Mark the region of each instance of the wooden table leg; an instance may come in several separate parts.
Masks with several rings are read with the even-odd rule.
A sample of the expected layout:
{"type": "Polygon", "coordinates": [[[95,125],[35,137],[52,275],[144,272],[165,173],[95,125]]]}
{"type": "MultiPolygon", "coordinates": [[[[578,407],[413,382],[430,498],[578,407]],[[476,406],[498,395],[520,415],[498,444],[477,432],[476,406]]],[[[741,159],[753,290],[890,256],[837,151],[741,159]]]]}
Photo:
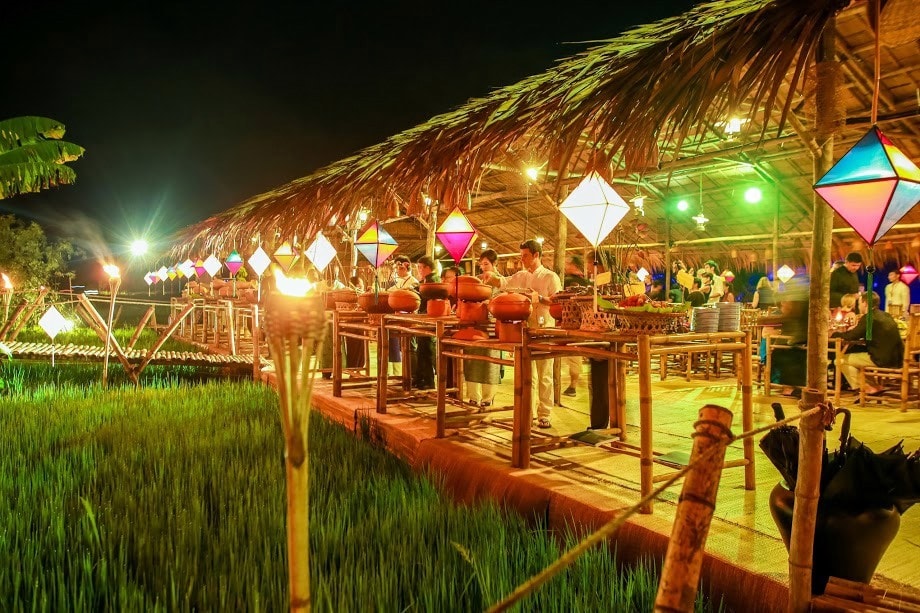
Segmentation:
{"type": "Polygon", "coordinates": [[[378,343],[377,352],[378,374],[377,397],[377,413],[386,413],[387,406],[388,380],[388,364],[389,342],[389,336],[382,315],[381,317],[377,334],[378,343]]]}
{"type": "Polygon", "coordinates": [[[530,460],[530,448],[532,401],[531,395],[532,365],[529,359],[525,359],[523,347],[516,347],[514,353],[514,404],[512,434],[512,466],[516,468],[528,468],[530,460]]]}
{"type": "Polygon", "coordinates": [[[338,311],[333,313],[333,333],[331,338],[326,341],[333,344],[332,361],[332,392],[334,397],[341,397],[342,393],[342,379],[343,375],[342,370],[343,366],[342,364],[341,351],[339,346],[340,340],[340,316],[338,311]]]}
{"type": "Polygon", "coordinates": [[[617,372],[618,360],[611,358],[608,362],[607,375],[608,397],[608,428],[621,428],[619,439],[624,441],[625,424],[620,421],[618,379],[617,372]]]}
{"type": "Polygon", "coordinates": [[[448,361],[448,357],[444,355],[442,344],[439,342],[436,343],[437,383],[437,399],[436,438],[444,438],[446,429],[446,405],[447,371],[449,367],[448,361]]]}
{"type": "MultiPolygon", "coordinates": [[[[752,369],[750,356],[752,351],[751,334],[748,330],[746,334],[744,348],[736,354],[741,361],[742,371],[742,429],[746,432],[754,429],[752,393],[752,369]]],[[[756,482],[755,469],[755,457],[754,440],[749,437],[744,439],[743,444],[744,457],[747,462],[745,466],[745,489],[754,491],[756,482]]]]}
{"type": "MultiPolygon", "coordinates": [[[[626,395],[625,391],[627,362],[623,359],[617,359],[615,363],[616,387],[616,418],[621,427],[620,440],[625,442],[628,437],[626,429],[626,395]]],[[[614,343],[614,351],[620,353],[624,350],[624,343],[614,343]]]]}

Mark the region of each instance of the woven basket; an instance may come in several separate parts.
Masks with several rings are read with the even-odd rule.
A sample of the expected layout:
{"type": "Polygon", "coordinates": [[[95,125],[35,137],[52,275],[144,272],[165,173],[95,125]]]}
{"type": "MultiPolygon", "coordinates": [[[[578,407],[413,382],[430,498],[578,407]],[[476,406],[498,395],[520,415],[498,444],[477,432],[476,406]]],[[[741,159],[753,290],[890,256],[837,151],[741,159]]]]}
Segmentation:
{"type": "Polygon", "coordinates": [[[591,307],[586,310],[583,310],[581,314],[581,321],[579,329],[583,331],[600,332],[608,332],[616,329],[617,325],[616,314],[605,311],[599,311],[595,312],[591,307]]]}
{"type": "Polygon", "coordinates": [[[355,302],[349,302],[335,301],[335,309],[338,311],[354,311],[359,309],[359,305],[355,302]]]}
{"type": "Polygon", "coordinates": [[[681,319],[686,318],[686,312],[658,313],[639,311],[633,311],[616,308],[615,312],[619,328],[624,331],[640,333],[675,333],[679,331],[681,319]]]}
{"type": "Polygon", "coordinates": [[[582,306],[576,301],[572,299],[561,301],[563,306],[562,317],[558,324],[562,329],[579,329],[582,319],[582,306]]]}

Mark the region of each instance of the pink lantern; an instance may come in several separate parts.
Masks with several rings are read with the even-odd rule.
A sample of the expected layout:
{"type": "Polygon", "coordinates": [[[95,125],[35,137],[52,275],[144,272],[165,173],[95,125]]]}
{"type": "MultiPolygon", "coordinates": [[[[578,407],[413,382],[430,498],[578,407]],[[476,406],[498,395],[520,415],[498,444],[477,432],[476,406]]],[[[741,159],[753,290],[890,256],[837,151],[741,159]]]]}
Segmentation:
{"type": "Polygon", "coordinates": [[[243,260],[239,253],[234,249],[229,255],[224,263],[228,269],[231,276],[235,276],[239,270],[243,265],[243,260]]]}
{"type": "Polygon", "coordinates": [[[909,285],[918,277],[918,273],[913,265],[908,264],[902,267],[901,267],[899,271],[901,276],[901,280],[906,284],[909,285]]]}
{"type": "Polygon", "coordinates": [[[455,262],[459,262],[476,239],[476,232],[468,220],[458,206],[448,216],[439,227],[435,234],[455,262]]]}

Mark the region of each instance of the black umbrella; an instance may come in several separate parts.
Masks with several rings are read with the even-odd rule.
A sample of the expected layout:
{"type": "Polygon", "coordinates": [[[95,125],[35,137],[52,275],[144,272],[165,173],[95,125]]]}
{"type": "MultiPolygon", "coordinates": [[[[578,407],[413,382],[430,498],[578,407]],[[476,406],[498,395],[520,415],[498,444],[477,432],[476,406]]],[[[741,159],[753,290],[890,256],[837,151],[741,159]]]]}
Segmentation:
{"type": "MultiPolygon", "coordinates": [[[[799,428],[788,424],[784,424],[769,431],[761,440],[759,444],[767,457],[779,471],[790,490],[794,490],[796,482],[798,468],[799,428]]],[[[773,403],[772,406],[776,422],[785,419],[783,408],[779,403],[773,403]]]]}

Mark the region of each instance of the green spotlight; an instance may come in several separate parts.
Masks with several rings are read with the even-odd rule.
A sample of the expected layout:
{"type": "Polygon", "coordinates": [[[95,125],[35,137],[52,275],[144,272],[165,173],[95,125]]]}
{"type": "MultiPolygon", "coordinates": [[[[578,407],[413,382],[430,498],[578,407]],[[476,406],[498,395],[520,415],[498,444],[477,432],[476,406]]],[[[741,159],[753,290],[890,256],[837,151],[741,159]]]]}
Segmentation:
{"type": "Polygon", "coordinates": [[[762,191],[757,187],[750,187],[745,191],[744,196],[745,201],[750,204],[755,204],[760,202],[762,198],[762,191]]]}
{"type": "Polygon", "coordinates": [[[681,199],[683,200],[678,201],[676,206],[679,211],[684,211],[688,210],[689,206],[689,204],[687,200],[681,199]]]}

